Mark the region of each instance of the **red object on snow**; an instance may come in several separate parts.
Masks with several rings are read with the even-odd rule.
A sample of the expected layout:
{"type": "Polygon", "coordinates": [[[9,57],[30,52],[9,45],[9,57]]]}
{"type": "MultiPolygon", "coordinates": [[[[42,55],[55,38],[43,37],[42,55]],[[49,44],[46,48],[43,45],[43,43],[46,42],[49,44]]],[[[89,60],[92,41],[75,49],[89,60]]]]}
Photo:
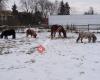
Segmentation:
{"type": "Polygon", "coordinates": [[[41,45],[40,44],[37,48],[37,50],[39,53],[43,53],[45,50],[45,48],[41,45]]]}

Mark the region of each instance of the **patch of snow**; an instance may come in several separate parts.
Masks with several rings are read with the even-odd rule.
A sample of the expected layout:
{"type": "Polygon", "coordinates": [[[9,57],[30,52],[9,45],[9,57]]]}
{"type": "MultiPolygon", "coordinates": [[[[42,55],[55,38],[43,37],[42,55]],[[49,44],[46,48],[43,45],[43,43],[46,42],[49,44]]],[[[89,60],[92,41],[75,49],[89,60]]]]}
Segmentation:
{"type": "Polygon", "coordinates": [[[56,39],[56,38],[52,40],[49,37],[50,33],[44,32],[40,33],[38,33],[38,37],[36,39],[34,38],[29,37],[28,39],[25,34],[26,33],[17,33],[17,38],[13,40],[10,37],[8,40],[2,39],[0,39],[0,48],[4,47],[3,48],[2,51],[0,50],[2,53],[2,55],[0,55],[0,79],[3,80],[99,80],[100,78],[99,73],[100,75],[100,50],[99,52],[100,46],[100,34],[96,34],[97,38],[98,38],[96,43],[87,43],[87,40],[84,40],[84,43],[76,43],[76,39],[78,35],[74,33],[69,33],[67,34],[68,38],[66,39],[56,39]],[[42,45],[45,47],[46,51],[41,55],[36,49],[36,48],[38,45],[42,45]],[[5,53],[3,53],[8,51],[10,53],[6,54],[5,53]]]}

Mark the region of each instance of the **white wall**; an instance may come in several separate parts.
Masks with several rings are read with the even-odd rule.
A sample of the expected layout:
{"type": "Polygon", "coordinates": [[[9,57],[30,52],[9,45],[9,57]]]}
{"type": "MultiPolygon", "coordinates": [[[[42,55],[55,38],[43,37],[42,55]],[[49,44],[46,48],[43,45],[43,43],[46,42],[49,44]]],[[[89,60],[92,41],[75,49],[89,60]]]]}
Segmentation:
{"type": "Polygon", "coordinates": [[[49,21],[48,19],[49,23],[48,21],[49,25],[59,24],[62,25],[72,25],[70,24],[77,25],[82,25],[95,24],[100,24],[100,15],[55,15],[53,16],[49,16],[49,21]]]}

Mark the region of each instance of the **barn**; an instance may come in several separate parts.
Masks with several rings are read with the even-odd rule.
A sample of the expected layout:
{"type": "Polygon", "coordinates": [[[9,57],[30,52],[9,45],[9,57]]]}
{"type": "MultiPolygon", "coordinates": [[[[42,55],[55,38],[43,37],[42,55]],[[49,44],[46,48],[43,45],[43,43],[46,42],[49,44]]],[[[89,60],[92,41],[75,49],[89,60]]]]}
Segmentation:
{"type": "Polygon", "coordinates": [[[100,15],[51,15],[50,17],[49,15],[49,19],[48,22],[49,20],[49,25],[57,24],[64,25],[73,25],[71,24],[78,25],[82,25],[95,24],[100,24],[100,15]]]}
{"type": "Polygon", "coordinates": [[[75,27],[86,28],[90,28],[88,27],[93,28],[100,28],[100,15],[50,15],[48,19],[48,22],[49,26],[52,25],[57,24],[62,25],[66,27],[66,25],[72,26],[73,24],[75,27]]]}

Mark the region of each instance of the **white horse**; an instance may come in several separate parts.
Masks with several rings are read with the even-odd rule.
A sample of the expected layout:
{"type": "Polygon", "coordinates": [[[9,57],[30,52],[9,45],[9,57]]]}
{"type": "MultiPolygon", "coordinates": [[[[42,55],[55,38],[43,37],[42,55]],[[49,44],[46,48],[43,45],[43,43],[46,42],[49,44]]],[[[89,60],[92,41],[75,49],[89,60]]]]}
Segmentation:
{"type": "Polygon", "coordinates": [[[81,38],[81,43],[83,43],[82,39],[83,41],[83,37],[84,38],[88,39],[89,44],[91,41],[91,39],[93,43],[96,42],[97,38],[94,33],[90,32],[79,32],[79,35],[76,41],[77,43],[81,38]]]}

